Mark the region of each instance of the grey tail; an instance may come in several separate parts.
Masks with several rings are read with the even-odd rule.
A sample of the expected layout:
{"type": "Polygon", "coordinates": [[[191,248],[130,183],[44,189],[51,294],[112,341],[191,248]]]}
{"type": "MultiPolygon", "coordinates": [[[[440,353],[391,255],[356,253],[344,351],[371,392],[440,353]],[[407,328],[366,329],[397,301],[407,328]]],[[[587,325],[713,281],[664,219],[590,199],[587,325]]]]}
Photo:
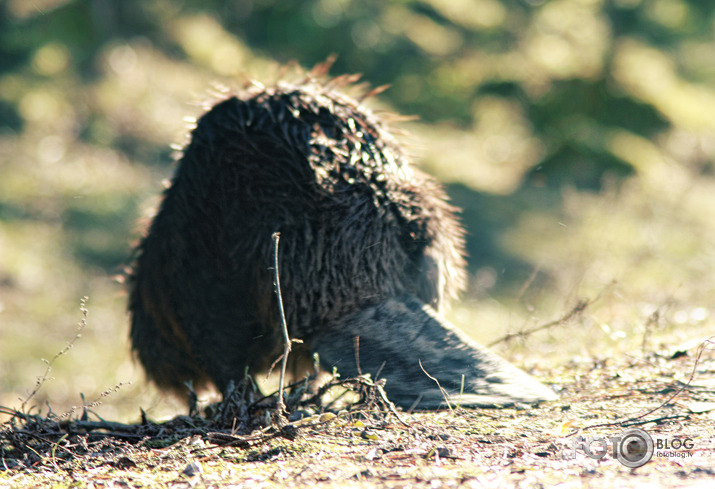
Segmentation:
{"type": "Polygon", "coordinates": [[[554,392],[533,378],[467,337],[439,316],[433,309],[414,297],[392,298],[352,313],[314,339],[312,349],[319,354],[321,366],[328,369],[335,367],[343,377],[370,373],[374,380],[386,379],[385,390],[391,401],[404,408],[429,409],[445,408],[447,404],[480,407],[502,407],[520,403],[533,403],[557,399],[554,392]]]}

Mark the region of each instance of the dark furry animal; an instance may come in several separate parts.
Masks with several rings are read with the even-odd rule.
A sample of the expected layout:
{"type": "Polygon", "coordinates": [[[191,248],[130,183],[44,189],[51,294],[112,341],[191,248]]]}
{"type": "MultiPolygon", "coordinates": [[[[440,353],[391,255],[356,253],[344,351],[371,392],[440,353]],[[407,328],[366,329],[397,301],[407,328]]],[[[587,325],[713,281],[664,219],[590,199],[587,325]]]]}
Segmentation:
{"type": "Polygon", "coordinates": [[[131,341],[150,379],[161,388],[185,393],[187,380],[197,387],[213,383],[220,391],[249,372],[265,371],[282,353],[282,339],[273,284],[271,234],[281,232],[280,264],[283,301],[291,337],[304,340],[304,347],[290,355],[317,353],[324,369],[335,367],[345,377],[367,372],[385,379],[387,396],[401,407],[442,408],[446,400],[436,383],[421,368],[437,379],[451,398],[460,398],[462,405],[498,405],[553,399],[553,392],[464,336],[436,314],[464,285],[463,231],[439,183],[409,165],[398,145],[374,115],[327,84],[309,80],[301,84],[258,89],[220,101],[199,119],[161,205],[138,249],[130,281],[131,341]],[[464,375],[464,392],[459,396],[464,375]]]}

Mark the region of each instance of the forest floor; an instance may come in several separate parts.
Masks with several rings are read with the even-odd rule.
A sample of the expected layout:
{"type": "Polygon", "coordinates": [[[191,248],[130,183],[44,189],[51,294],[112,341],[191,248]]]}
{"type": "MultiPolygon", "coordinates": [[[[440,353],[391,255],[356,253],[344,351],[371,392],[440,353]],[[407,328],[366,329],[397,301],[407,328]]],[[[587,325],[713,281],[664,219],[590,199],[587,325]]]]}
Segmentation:
{"type": "Polygon", "coordinates": [[[0,430],[0,488],[40,486],[65,487],[301,487],[322,488],[557,487],[561,488],[620,487],[642,488],[659,487],[710,488],[715,477],[715,356],[712,342],[705,340],[668,351],[609,359],[574,360],[560,367],[531,372],[559,392],[559,400],[535,406],[517,406],[500,409],[465,409],[457,407],[437,412],[404,413],[390,410],[371,387],[353,382],[353,388],[363,393],[362,401],[340,410],[322,410],[295,403],[291,409],[308,416],[280,427],[270,420],[276,404],[271,398],[249,406],[243,401],[222,405],[210,415],[180,416],[163,423],[123,424],[94,419],[90,410],[71,419],[30,414],[2,407],[4,414],[13,416],[0,430]],[[629,468],[647,459],[651,459],[641,467],[629,468]]]}

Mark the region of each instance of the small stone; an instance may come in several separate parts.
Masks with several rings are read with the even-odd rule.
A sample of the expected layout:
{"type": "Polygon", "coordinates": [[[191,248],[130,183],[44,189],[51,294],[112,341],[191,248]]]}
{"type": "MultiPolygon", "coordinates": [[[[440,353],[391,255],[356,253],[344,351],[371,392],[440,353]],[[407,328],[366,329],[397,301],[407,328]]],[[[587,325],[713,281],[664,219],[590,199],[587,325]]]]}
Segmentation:
{"type": "Polygon", "coordinates": [[[361,433],[361,437],[364,439],[373,440],[377,440],[379,439],[378,435],[374,432],[367,430],[363,430],[361,433]]]}
{"type": "Polygon", "coordinates": [[[203,471],[201,465],[195,462],[190,462],[185,468],[182,472],[182,475],[184,475],[188,477],[193,477],[202,473],[203,471]]]}

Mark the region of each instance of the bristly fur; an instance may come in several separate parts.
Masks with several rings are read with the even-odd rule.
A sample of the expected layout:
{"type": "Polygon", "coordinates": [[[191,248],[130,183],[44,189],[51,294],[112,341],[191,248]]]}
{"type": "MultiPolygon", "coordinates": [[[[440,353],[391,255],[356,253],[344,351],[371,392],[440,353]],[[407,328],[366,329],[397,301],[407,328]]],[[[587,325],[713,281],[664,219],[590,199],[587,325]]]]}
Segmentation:
{"type": "MultiPolygon", "coordinates": [[[[130,282],[131,342],[150,378],[163,388],[183,392],[186,380],[198,385],[213,383],[223,391],[231,380],[241,380],[247,367],[252,372],[263,371],[280,355],[281,339],[271,273],[272,232],[281,232],[280,267],[283,299],[291,337],[305,340],[304,355],[314,351],[331,358],[355,357],[349,327],[362,312],[404,297],[437,311],[458,294],[465,284],[463,231],[440,184],[410,165],[383,122],[356,101],[340,92],[356,80],[351,76],[320,82],[310,75],[300,84],[281,83],[268,88],[257,85],[222,99],[201,116],[179,160],[175,176],[148,231],[138,247],[130,282]],[[332,351],[323,339],[339,335],[342,351],[332,351]]],[[[398,335],[393,337],[383,351],[410,350],[398,335]]],[[[386,359],[365,359],[372,354],[361,349],[360,358],[370,366],[386,359]]],[[[372,327],[390,330],[390,323],[368,322],[372,327]]],[[[409,405],[410,399],[394,399],[398,404],[409,405]]]]}

